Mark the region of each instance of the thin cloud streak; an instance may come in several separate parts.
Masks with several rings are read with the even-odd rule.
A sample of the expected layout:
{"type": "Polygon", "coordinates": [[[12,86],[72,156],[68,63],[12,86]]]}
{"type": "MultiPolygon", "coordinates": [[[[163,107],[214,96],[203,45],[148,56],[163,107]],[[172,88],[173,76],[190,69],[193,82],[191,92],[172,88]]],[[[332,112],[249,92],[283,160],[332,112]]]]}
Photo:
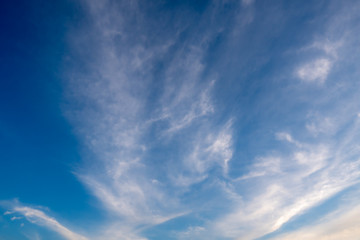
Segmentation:
{"type": "Polygon", "coordinates": [[[360,206],[351,206],[351,209],[339,209],[337,214],[331,214],[320,221],[316,223],[311,226],[307,226],[299,230],[277,236],[273,239],[282,240],[300,239],[307,240],[335,240],[339,239],[346,240],[350,240],[357,239],[360,234],[360,225],[358,220],[360,216],[360,206]]]}
{"type": "MultiPolygon", "coordinates": [[[[38,225],[46,228],[57,233],[66,239],[71,240],[87,240],[88,238],[72,231],[60,223],[54,218],[49,216],[42,211],[38,209],[21,205],[18,203],[6,203],[6,205],[13,205],[10,211],[5,212],[6,215],[15,214],[20,214],[27,219],[30,223],[38,225]]],[[[21,219],[17,216],[13,216],[10,220],[21,219]]]]}

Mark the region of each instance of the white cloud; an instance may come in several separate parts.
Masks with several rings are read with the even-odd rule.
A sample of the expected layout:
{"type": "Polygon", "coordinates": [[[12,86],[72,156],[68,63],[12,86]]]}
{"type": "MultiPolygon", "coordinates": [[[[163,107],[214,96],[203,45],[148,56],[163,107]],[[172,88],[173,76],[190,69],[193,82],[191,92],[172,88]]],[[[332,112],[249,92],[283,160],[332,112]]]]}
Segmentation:
{"type": "Polygon", "coordinates": [[[325,58],[319,58],[303,65],[297,71],[297,76],[302,80],[305,82],[316,82],[321,84],[324,83],[331,69],[332,63],[333,62],[329,59],[325,58]]]}
{"type": "Polygon", "coordinates": [[[231,188],[227,187],[229,199],[238,199],[231,206],[228,214],[220,217],[214,223],[209,225],[209,229],[213,229],[217,235],[237,239],[252,239],[260,237],[279,229],[292,218],[299,216],[313,207],[317,206],[341,191],[359,182],[360,174],[360,161],[355,157],[360,153],[360,149],[350,145],[355,142],[358,123],[354,121],[353,128],[348,128],[347,133],[333,145],[303,143],[297,141],[287,133],[276,134],[278,138],[295,144],[296,148],[289,154],[278,154],[257,158],[248,172],[233,181],[231,188]],[[242,186],[241,194],[237,192],[237,186],[242,186]]]}
{"type": "Polygon", "coordinates": [[[206,148],[205,152],[211,153],[210,154],[211,158],[216,158],[216,160],[214,160],[220,163],[220,164],[223,168],[225,173],[229,172],[228,171],[228,164],[231,159],[233,155],[232,142],[232,134],[231,127],[232,121],[229,121],[225,126],[223,130],[214,138],[210,136],[211,142],[212,142],[210,146],[206,148]]]}
{"type": "Polygon", "coordinates": [[[332,42],[326,39],[322,41],[315,41],[311,46],[312,48],[316,48],[321,50],[325,52],[326,54],[334,59],[336,59],[338,56],[338,49],[343,45],[343,41],[341,40],[336,42],[332,42]]]}
{"type": "Polygon", "coordinates": [[[301,145],[298,141],[294,140],[292,136],[289,133],[285,132],[280,132],[276,133],[276,135],[277,139],[282,140],[284,140],[290,143],[292,143],[299,147],[301,147],[301,145]]]}
{"type": "MultiPolygon", "coordinates": [[[[66,239],[71,240],[87,240],[88,238],[72,231],[60,223],[54,218],[49,216],[42,211],[37,209],[25,206],[20,205],[17,203],[12,203],[13,207],[12,207],[11,211],[8,211],[4,214],[13,214],[15,213],[20,214],[23,216],[30,222],[37,225],[42,226],[51,230],[57,233],[62,236],[66,239]]],[[[21,219],[21,217],[17,217],[15,216],[10,219],[12,220],[21,219]]]]}
{"type": "MultiPolygon", "coordinates": [[[[180,130],[193,123],[194,120],[201,117],[206,116],[214,112],[214,107],[211,103],[210,92],[215,82],[216,81],[211,81],[208,87],[199,94],[199,96],[194,96],[187,94],[187,98],[192,98],[193,103],[189,104],[189,108],[186,108],[181,111],[174,111],[174,109],[178,109],[179,107],[183,108],[184,103],[176,99],[175,103],[169,104],[167,99],[165,103],[167,104],[163,103],[163,111],[162,115],[169,121],[170,128],[166,131],[167,134],[171,133],[170,134],[180,130]]],[[[185,98],[183,95],[181,98],[185,98]]],[[[188,90],[185,91],[188,93],[188,90]]]]}
{"type": "Polygon", "coordinates": [[[273,239],[282,240],[290,240],[294,239],[311,240],[352,240],[357,239],[360,235],[360,224],[358,220],[360,217],[360,206],[352,206],[350,210],[349,209],[341,211],[335,215],[331,214],[327,217],[323,219],[319,222],[311,226],[307,226],[299,230],[277,236],[273,239]]]}
{"type": "MultiPolygon", "coordinates": [[[[219,219],[213,226],[219,236],[223,235],[230,238],[241,239],[254,239],[277,230],[284,224],[294,217],[303,213],[307,210],[318,205],[327,199],[344,189],[356,183],[356,179],[360,176],[357,170],[358,164],[353,170],[336,173],[333,169],[320,174],[319,178],[311,179],[301,178],[295,173],[281,174],[281,178],[271,177],[265,177],[261,180],[268,182],[264,186],[257,189],[256,192],[250,192],[249,196],[253,195],[248,201],[242,202],[229,214],[219,219]],[[307,181],[311,182],[311,187],[307,185],[307,181]],[[345,176],[349,173],[349,177],[345,176]]],[[[338,167],[350,168],[348,163],[338,167]]],[[[250,185],[256,185],[255,181],[250,185]]]]}
{"type": "Polygon", "coordinates": [[[90,16],[94,23],[89,32],[95,33],[94,42],[86,40],[82,44],[92,45],[91,49],[97,50],[88,54],[92,54],[91,71],[84,73],[74,72],[68,91],[73,92],[72,101],[80,103],[81,107],[77,109],[69,109],[69,117],[78,130],[79,136],[90,151],[88,155],[96,162],[97,168],[90,167],[92,160],[86,160],[86,165],[82,171],[77,173],[80,179],[99,200],[106,210],[122,219],[122,223],[126,227],[147,224],[151,225],[160,223],[168,219],[173,213],[166,213],[161,209],[155,209],[155,205],[163,206],[167,204],[161,204],[165,197],[159,186],[152,184],[150,180],[154,178],[151,170],[147,169],[142,160],[147,148],[146,144],[142,140],[144,132],[148,131],[148,127],[141,115],[146,111],[146,90],[151,79],[146,76],[156,55],[161,56],[163,51],[163,46],[154,46],[149,49],[144,49],[142,42],[129,41],[129,33],[122,30],[127,27],[120,12],[125,14],[128,9],[137,12],[136,3],[120,2],[111,7],[107,1],[99,3],[85,0],[84,5],[90,9],[90,16]],[[117,43],[117,34],[121,34],[124,40],[117,43]]]}
{"type": "Polygon", "coordinates": [[[228,171],[228,164],[231,159],[233,154],[232,141],[232,122],[231,120],[223,126],[218,132],[212,131],[208,131],[208,128],[202,129],[199,130],[198,137],[195,139],[192,150],[188,155],[184,157],[184,163],[185,169],[189,172],[189,176],[184,176],[180,175],[175,181],[177,185],[190,185],[205,179],[209,170],[219,165],[223,170],[224,175],[226,175],[228,171]]]}
{"type": "Polygon", "coordinates": [[[12,221],[17,220],[19,220],[23,218],[21,217],[14,216],[12,217],[11,218],[12,221]]]}
{"type": "Polygon", "coordinates": [[[74,47],[80,51],[86,46],[95,51],[87,53],[91,58],[78,57],[83,61],[87,62],[89,67],[86,72],[70,71],[71,79],[68,86],[69,100],[77,104],[76,109],[67,109],[69,118],[88,151],[83,169],[79,170],[76,174],[112,217],[116,223],[122,226],[119,231],[112,227],[102,230],[110,236],[112,231],[125,239],[137,237],[141,239],[141,234],[136,230],[140,227],[151,227],[187,213],[187,208],[178,198],[178,193],[191,184],[205,179],[209,170],[217,165],[226,172],[232,153],[232,136],[230,127],[216,126],[208,118],[216,111],[212,99],[212,91],[216,82],[212,76],[205,77],[204,50],[218,29],[203,32],[193,31],[195,37],[185,45],[178,39],[182,29],[170,29],[151,40],[143,36],[152,20],[147,18],[138,8],[137,2],[118,2],[113,4],[107,1],[99,3],[92,1],[84,1],[85,8],[89,9],[89,17],[93,24],[85,31],[94,36],[85,39],[81,36],[73,37],[74,47]],[[179,141],[176,149],[186,149],[177,157],[163,157],[161,161],[151,156],[152,147],[169,148],[168,142],[177,141],[182,136],[195,141],[179,141]],[[153,75],[159,61],[164,63],[159,79],[153,75]],[[129,11],[134,12],[137,24],[132,30],[128,31],[133,15],[128,15],[129,11]],[[153,84],[159,87],[153,89],[153,84]]]}
{"type": "Polygon", "coordinates": [[[250,172],[244,175],[233,180],[234,181],[238,181],[245,180],[253,178],[260,177],[267,175],[281,174],[281,159],[278,157],[271,156],[269,157],[260,157],[256,159],[255,160],[251,168],[250,172]]]}
{"type": "Polygon", "coordinates": [[[176,187],[187,188],[192,185],[206,180],[209,176],[214,177],[218,177],[209,174],[210,171],[218,168],[222,170],[222,175],[225,176],[228,174],[229,162],[232,158],[233,154],[232,124],[232,120],[223,125],[211,130],[208,129],[212,126],[204,126],[199,128],[195,136],[194,140],[190,144],[189,151],[180,158],[181,164],[176,167],[170,166],[167,172],[171,181],[176,187]]]}
{"type": "Polygon", "coordinates": [[[297,68],[296,72],[296,76],[305,82],[311,82],[315,83],[322,84],[327,80],[327,78],[331,71],[333,66],[338,60],[338,53],[340,48],[343,44],[343,41],[341,40],[334,42],[332,42],[325,38],[321,40],[316,40],[310,45],[300,49],[301,52],[315,52],[319,49],[322,54],[314,53],[315,57],[311,60],[302,64],[297,68]]]}

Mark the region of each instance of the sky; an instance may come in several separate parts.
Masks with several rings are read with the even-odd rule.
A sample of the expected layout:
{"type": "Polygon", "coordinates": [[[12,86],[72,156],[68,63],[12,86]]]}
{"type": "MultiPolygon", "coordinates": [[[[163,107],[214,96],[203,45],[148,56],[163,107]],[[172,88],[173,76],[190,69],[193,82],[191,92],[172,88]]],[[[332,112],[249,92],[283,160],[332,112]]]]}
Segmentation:
{"type": "Polygon", "coordinates": [[[3,3],[0,12],[0,151],[0,240],[172,240],[338,240],[356,240],[360,234],[360,68],[360,0],[271,0],[164,0],[158,1],[116,0],[15,0],[3,3]]]}

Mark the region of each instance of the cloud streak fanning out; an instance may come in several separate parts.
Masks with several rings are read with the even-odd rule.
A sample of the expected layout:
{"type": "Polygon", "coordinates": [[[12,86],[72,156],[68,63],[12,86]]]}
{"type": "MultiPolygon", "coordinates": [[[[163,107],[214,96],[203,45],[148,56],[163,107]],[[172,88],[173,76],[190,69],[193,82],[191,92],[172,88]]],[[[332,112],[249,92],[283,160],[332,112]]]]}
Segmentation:
{"type": "MultiPolygon", "coordinates": [[[[217,110],[212,101],[212,91],[217,82],[214,76],[205,77],[204,60],[207,40],[219,30],[214,29],[199,32],[192,43],[182,46],[178,39],[179,29],[174,30],[167,26],[161,37],[153,36],[149,39],[136,37],[137,34],[144,34],[153,22],[142,19],[148,17],[141,12],[136,2],[131,3],[121,2],[115,4],[114,11],[110,11],[111,1],[94,2],[85,0],[84,5],[89,11],[89,19],[96,24],[89,26],[89,31],[94,42],[84,42],[99,51],[90,52],[92,69],[87,73],[75,72],[70,83],[70,96],[83,107],[68,112],[70,117],[93,156],[94,162],[101,167],[91,168],[91,161],[77,174],[79,178],[99,200],[108,211],[118,217],[120,229],[134,228],[141,225],[152,226],[189,212],[191,209],[179,201],[177,194],[184,191],[192,185],[201,182],[210,177],[208,172],[219,167],[223,175],[227,174],[228,164],[232,157],[232,132],[230,120],[216,126],[211,119],[217,110]],[[177,144],[176,155],[154,157],[154,151],[166,151],[172,147],[168,144],[177,144]],[[138,14],[135,21],[140,21],[133,33],[129,32],[127,23],[134,16],[126,16],[129,11],[138,14]],[[166,65],[158,77],[151,77],[156,67],[156,62],[165,61],[166,65]],[[174,58],[169,55],[169,51],[173,51],[174,58]],[[157,89],[151,88],[154,84],[158,85],[157,89]],[[184,138],[189,140],[180,142],[184,138]]],[[[212,15],[215,8],[204,14],[212,15]]]]}
{"type": "MultiPolygon", "coordinates": [[[[49,216],[41,210],[34,208],[22,205],[16,202],[13,202],[9,204],[14,206],[4,214],[7,215],[11,215],[15,214],[20,215],[26,218],[30,223],[42,226],[59,234],[65,239],[72,240],[87,240],[88,238],[72,231],[60,223],[54,218],[49,216]]],[[[14,216],[10,219],[13,221],[22,218],[20,217],[14,216]]]]}
{"type": "MultiPolygon", "coordinates": [[[[68,80],[69,99],[77,103],[77,108],[68,109],[68,115],[91,158],[84,160],[84,167],[76,173],[79,178],[99,201],[107,212],[115,218],[114,225],[106,230],[123,237],[142,238],[140,229],[149,229],[170,220],[204,210],[193,211],[199,206],[197,201],[191,199],[199,192],[216,191],[221,193],[217,200],[228,205],[221,214],[217,213],[198,226],[190,226],[187,230],[179,232],[176,236],[203,239],[227,237],[231,239],[254,239],[279,230],[291,220],[358,182],[359,168],[358,149],[344,143],[357,141],[356,133],[359,124],[350,118],[355,106],[345,112],[344,119],[323,125],[320,114],[317,121],[309,123],[306,111],[297,128],[304,128],[314,139],[301,140],[282,129],[267,141],[276,141],[281,148],[268,154],[256,156],[243,175],[235,174],[231,167],[233,161],[242,161],[235,157],[236,130],[234,124],[242,121],[232,112],[221,116],[224,102],[217,102],[223,80],[221,74],[224,69],[212,69],[207,61],[214,39],[224,30],[225,21],[239,21],[239,17],[222,18],[224,22],[215,23],[223,4],[215,0],[197,17],[198,25],[194,25],[185,19],[190,16],[185,11],[178,16],[183,22],[179,23],[177,18],[168,23],[150,18],[144,10],[139,2],[83,1],[83,6],[87,10],[89,23],[82,32],[74,34],[72,41],[95,51],[79,52],[79,58],[83,60],[86,71],[72,71],[68,80]],[[324,133],[330,128],[334,128],[333,134],[343,132],[336,142],[324,133]],[[344,123],[352,122],[353,130],[344,129],[344,123]],[[207,28],[208,21],[215,21],[211,28],[207,28]],[[187,40],[180,40],[185,33],[187,40]]],[[[299,60],[299,66],[295,70],[295,76],[303,82],[317,84],[319,88],[325,88],[341,55],[341,49],[347,43],[335,44],[328,40],[314,40],[298,54],[316,53],[306,60],[299,60]]],[[[253,12],[254,1],[244,1],[236,6],[248,12],[253,12]]],[[[242,39],[241,29],[236,29],[237,34],[228,36],[242,39]]],[[[244,29],[251,21],[244,20],[241,25],[244,29]]],[[[215,210],[219,203],[209,201],[215,210]]],[[[332,34],[330,30],[323,33],[327,37],[332,34]]],[[[163,13],[164,19],[173,13],[163,13]]],[[[299,137],[305,139],[304,134],[298,133],[299,137]]],[[[297,102],[289,98],[288,102],[297,102]]]]}

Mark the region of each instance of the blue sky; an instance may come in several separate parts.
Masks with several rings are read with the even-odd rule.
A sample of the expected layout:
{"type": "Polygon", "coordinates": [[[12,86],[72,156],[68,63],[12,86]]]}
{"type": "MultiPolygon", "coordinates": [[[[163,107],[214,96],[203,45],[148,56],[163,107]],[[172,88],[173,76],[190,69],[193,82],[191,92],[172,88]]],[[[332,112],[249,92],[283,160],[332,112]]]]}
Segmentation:
{"type": "Polygon", "coordinates": [[[214,239],[219,240],[240,239],[319,240],[337,239],[354,240],[360,235],[360,184],[360,71],[358,66],[360,61],[360,1],[285,1],[237,0],[113,1],[109,0],[23,1],[6,2],[1,9],[0,120],[0,187],[0,240],[25,239],[66,239],[70,240],[127,239],[214,239]]]}

